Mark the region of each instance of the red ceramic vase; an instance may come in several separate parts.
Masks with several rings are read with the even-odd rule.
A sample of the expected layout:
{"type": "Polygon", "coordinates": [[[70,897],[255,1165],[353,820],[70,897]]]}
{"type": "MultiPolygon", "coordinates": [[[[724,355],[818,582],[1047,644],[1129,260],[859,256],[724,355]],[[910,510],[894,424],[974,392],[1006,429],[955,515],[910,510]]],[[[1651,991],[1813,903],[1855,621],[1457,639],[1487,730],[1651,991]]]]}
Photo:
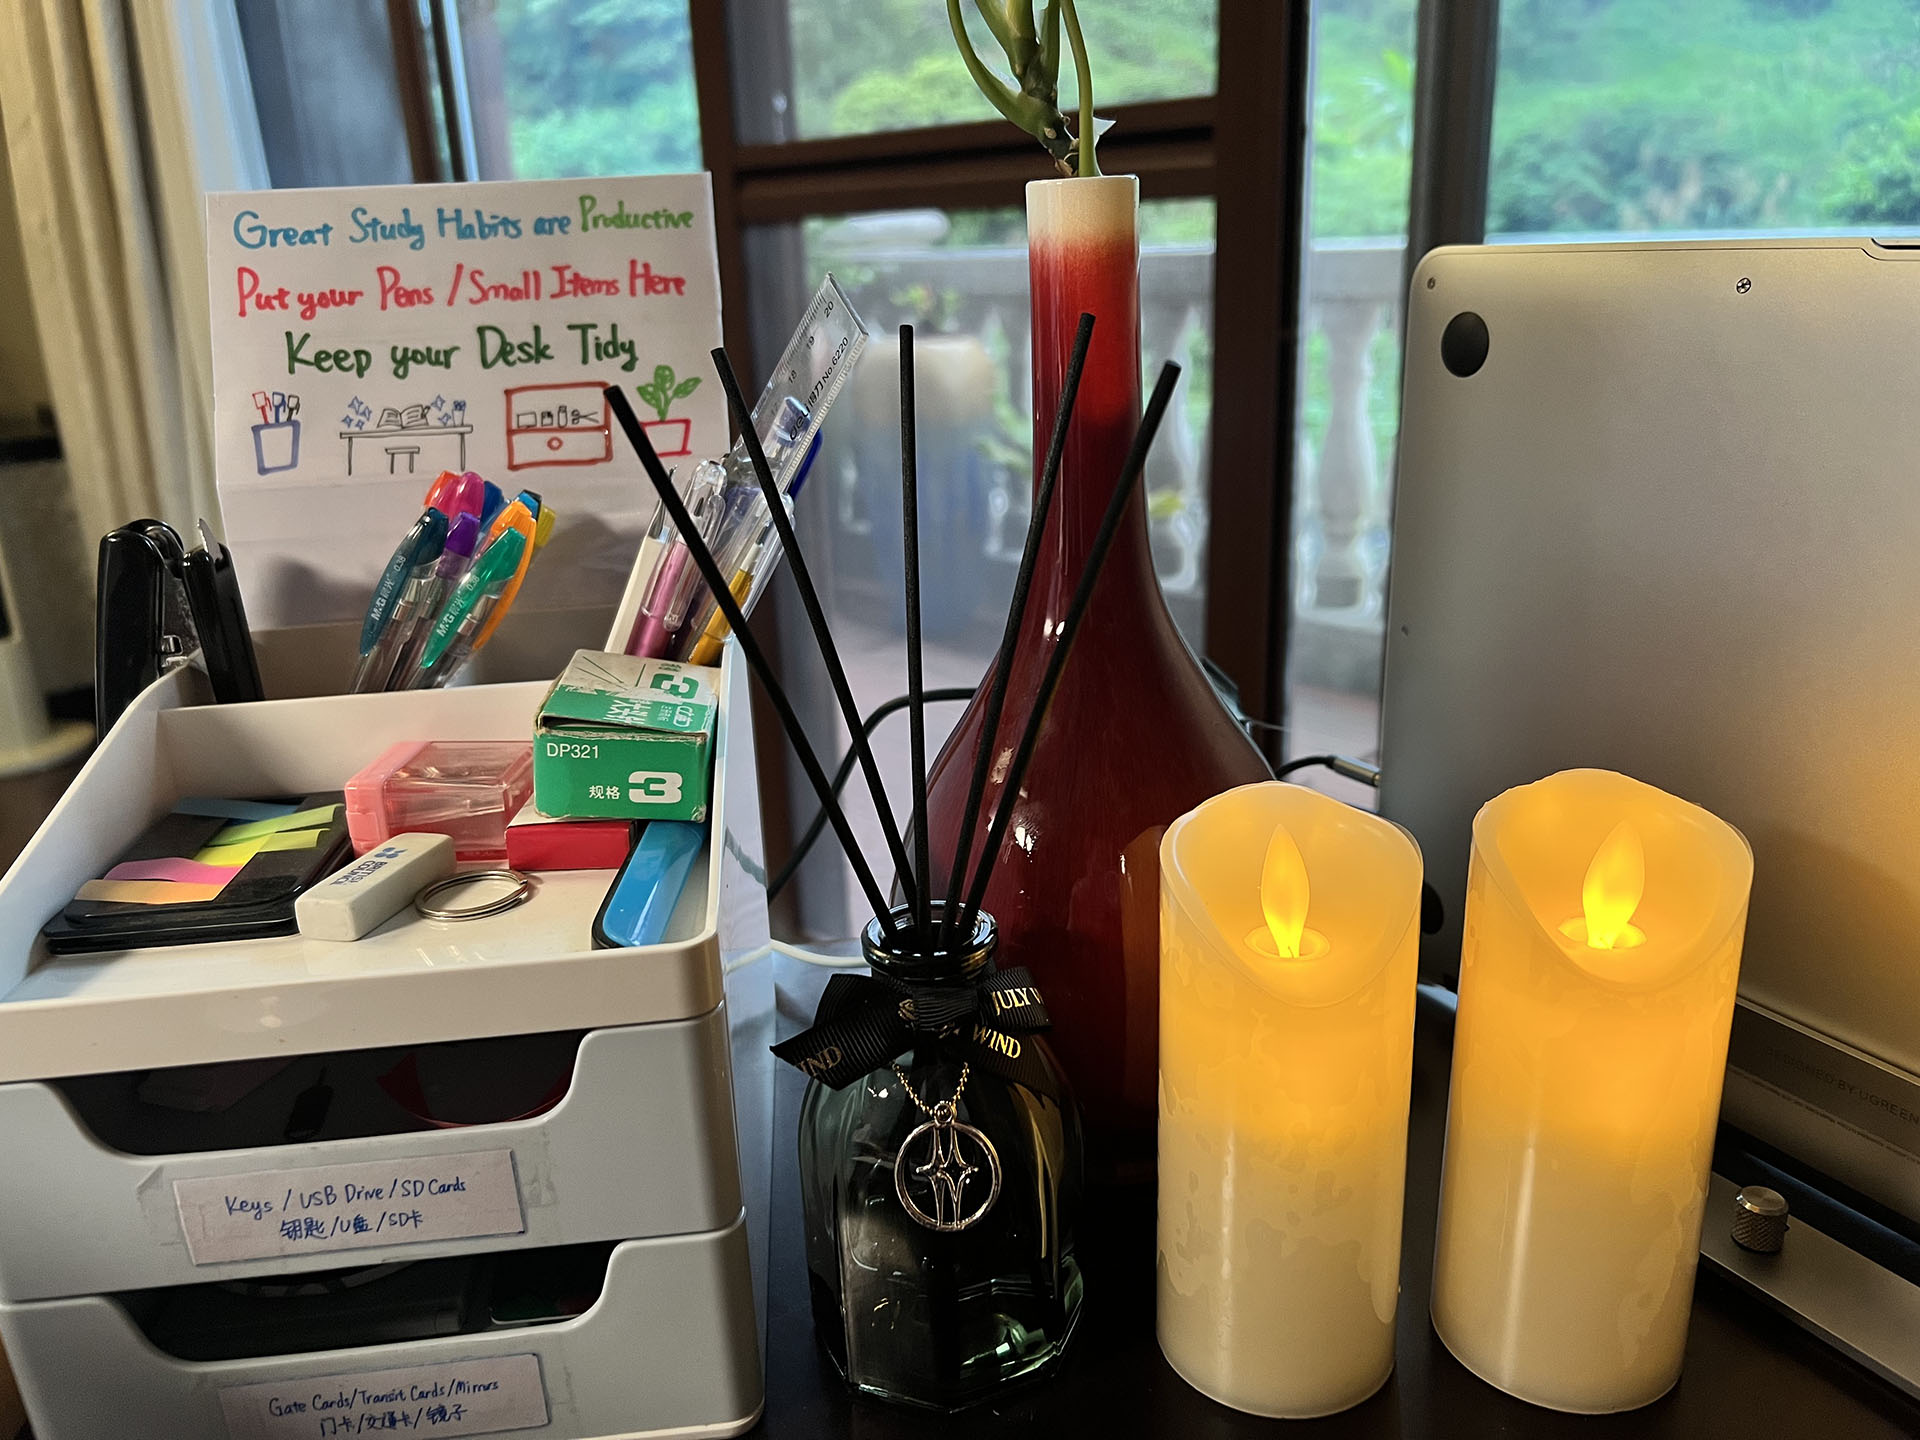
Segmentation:
{"type": "MultiPolygon", "coordinates": [[[[1160,836],[1167,825],[1211,795],[1270,776],[1258,752],[1218,699],[1165,607],[1152,564],[1143,487],[1131,501],[1037,742],[984,903],[1000,928],[1002,965],[1027,965],[1043,989],[1055,1025],[1049,1037],[1084,1108],[1090,1173],[1108,1180],[1151,1176],[1156,1116],[1160,836]]],[[[1027,186],[1032,318],[1034,467],[1042,467],[1079,315],[1091,311],[1096,321],[993,750],[984,805],[969,842],[978,852],[1002,793],[1006,771],[1141,414],[1136,178],[1123,176],[1038,181],[1027,186]]],[[[984,721],[984,683],[932,768],[928,805],[937,882],[944,887],[984,721]]]]}

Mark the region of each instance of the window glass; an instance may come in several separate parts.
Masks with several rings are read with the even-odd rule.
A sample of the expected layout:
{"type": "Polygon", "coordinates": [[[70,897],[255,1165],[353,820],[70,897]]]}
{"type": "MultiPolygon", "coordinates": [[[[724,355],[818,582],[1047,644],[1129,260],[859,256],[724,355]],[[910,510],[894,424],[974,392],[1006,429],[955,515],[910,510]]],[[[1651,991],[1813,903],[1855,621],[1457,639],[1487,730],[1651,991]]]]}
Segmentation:
{"type": "MultiPolygon", "coordinates": [[[[926,686],[971,687],[979,681],[998,643],[1029,516],[1032,479],[1028,275],[1023,214],[1012,210],[918,210],[810,220],[797,227],[764,227],[750,236],[756,348],[775,354],[821,273],[833,271],[873,335],[864,357],[824,427],[822,449],[798,506],[798,529],[862,714],[905,691],[898,431],[898,325],[915,325],[926,686]]],[[[1145,480],[1155,563],[1171,611],[1196,650],[1202,645],[1208,436],[1212,393],[1213,201],[1147,201],[1141,206],[1143,371],[1154,374],[1165,357],[1185,367],[1175,410],[1160,431],[1145,480]]],[[[848,738],[784,570],[781,579],[783,676],[824,758],[843,755],[848,738]]],[[[853,876],[828,837],[802,874],[802,921],[813,934],[842,935],[852,923],[853,876]]],[[[874,742],[899,817],[907,815],[907,725],[903,715],[885,721],[874,742]]],[[[862,782],[848,787],[848,814],[878,875],[892,876],[891,860],[862,782]]],[[[935,754],[964,707],[947,703],[928,710],[929,755],[935,754]]],[[[794,813],[804,822],[818,806],[795,767],[794,813]]]]}
{"type": "MultiPolygon", "coordinates": [[[[786,0],[794,81],[788,138],[809,138],[905,129],[952,122],[994,119],[997,114],[975,87],[956,48],[942,0],[786,0]]],[[[1123,103],[1211,94],[1216,86],[1217,0],[1083,0],[1077,8],[1088,47],[1096,104],[1102,109],[1123,103]]],[[[975,49],[997,72],[1006,62],[970,0],[961,1],[975,49]]],[[[1061,104],[1070,109],[1077,95],[1070,50],[1060,65],[1061,104]]]]}
{"type": "MultiPolygon", "coordinates": [[[[1285,750],[1290,756],[1333,751],[1371,759],[1377,752],[1393,463],[1399,416],[1399,324],[1410,185],[1415,0],[1326,0],[1314,7],[1307,241],[1303,253],[1303,333],[1289,622],[1285,750]]],[[[1372,804],[1372,791],[1315,770],[1299,777],[1357,802],[1372,804]]]]}
{"type": "Polygon", "coordinates": [[[1803,229],[1920,224],[1920,8],[1884,0],[1507,0],[1502,4],[1487,226],[1490,235],[1803,229]]]}
{"type": "Polygon", "coordinates": [[[703,168],[687,0],[459,0],[458,16],[480,179],[497,179],[692,172],[703,168]]]}

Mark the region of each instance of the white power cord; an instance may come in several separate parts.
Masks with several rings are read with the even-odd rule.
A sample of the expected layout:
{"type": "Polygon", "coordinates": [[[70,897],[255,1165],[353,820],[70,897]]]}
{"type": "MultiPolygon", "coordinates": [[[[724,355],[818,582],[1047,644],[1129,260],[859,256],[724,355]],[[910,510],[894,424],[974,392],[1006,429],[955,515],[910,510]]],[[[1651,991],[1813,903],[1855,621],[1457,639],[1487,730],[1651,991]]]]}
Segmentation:
{"type": "Polygon", "coordinates": [[[847,937],[842,939],[820,942],[817,947],[808,947],[776,939],[771,941],[771,949],[779,954],[806,964],[833,970],[865,970],[867,966],[860,949],[861,943],[858,937],[847,937]]]}

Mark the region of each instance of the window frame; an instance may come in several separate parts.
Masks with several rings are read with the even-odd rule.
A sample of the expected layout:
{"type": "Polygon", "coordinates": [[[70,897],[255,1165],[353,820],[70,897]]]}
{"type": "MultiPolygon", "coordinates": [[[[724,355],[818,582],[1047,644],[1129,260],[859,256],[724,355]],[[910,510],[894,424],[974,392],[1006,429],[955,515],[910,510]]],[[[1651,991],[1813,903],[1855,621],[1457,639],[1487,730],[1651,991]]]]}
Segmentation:
{"type": "MultiPolygon", "coordinates": [[[[1216,379],[1208,489],[1205,652],[1237,689],[1247,714],[1273,727],[1263,733],[1277,758],[1284,690],[1307,134],[1309,23],[1307,0],[1219,0],[1217,80],[1214,95],[1113,106],[1103,112],[1117,123],[1101,144],[1110,171],[1139,175],[1142,198],[1211,198],[1216,204],[1214,374],[1235,377],[1230,389],[1216,379]]],[[[744,235],[748,227],[879,209],[1020,207],[1026,182],[1051,172],[1031,139],[999,121],[768,143],[742,143],[743,133],[779,134],[773,94],[792,90],[785,6],[758,0],[688,0],[703,161],[711,179],[726,340],[738,366],[756,374],[744,235]],[[740,74],[788,77],[784,85],[735,86],[740,74]]],[[[431,0],[423,33],[418,0],[388,0],[417,179],[441,179],[441,127],[458,134],[463,102],[432,74],[457,39],[454,6],[431,0]]],[[[773,714],[756,694],[755,727],[769,865],[776,868],[790,852],[794,831],[786,746],[773,714]]],[[[753,626],[778,664],[777,621],[771,596],[753,626]]]]}

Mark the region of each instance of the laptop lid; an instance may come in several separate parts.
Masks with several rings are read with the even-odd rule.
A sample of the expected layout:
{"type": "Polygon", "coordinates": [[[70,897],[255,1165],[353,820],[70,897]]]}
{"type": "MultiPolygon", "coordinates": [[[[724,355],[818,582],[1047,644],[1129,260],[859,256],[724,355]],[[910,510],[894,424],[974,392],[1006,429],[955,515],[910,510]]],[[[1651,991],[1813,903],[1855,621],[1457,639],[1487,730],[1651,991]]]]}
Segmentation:
{"type": "Polygon", "coordinates": [[[1920,1220],[1920,649],[1920,250],[1862,239],[1454,247],[1429,254],[1414,275],[1409,310],[1383,721],[1381,810],[1417,836],[1445,918],[1422,954],[1427,973],[1457,974],[1471,818],[1503,789],[1576,765],[1618,769],[1708,807],[1748,835],[1756,865],[1728,1092],[1730,1117],[1907,1215],[1920,1220]]]}

